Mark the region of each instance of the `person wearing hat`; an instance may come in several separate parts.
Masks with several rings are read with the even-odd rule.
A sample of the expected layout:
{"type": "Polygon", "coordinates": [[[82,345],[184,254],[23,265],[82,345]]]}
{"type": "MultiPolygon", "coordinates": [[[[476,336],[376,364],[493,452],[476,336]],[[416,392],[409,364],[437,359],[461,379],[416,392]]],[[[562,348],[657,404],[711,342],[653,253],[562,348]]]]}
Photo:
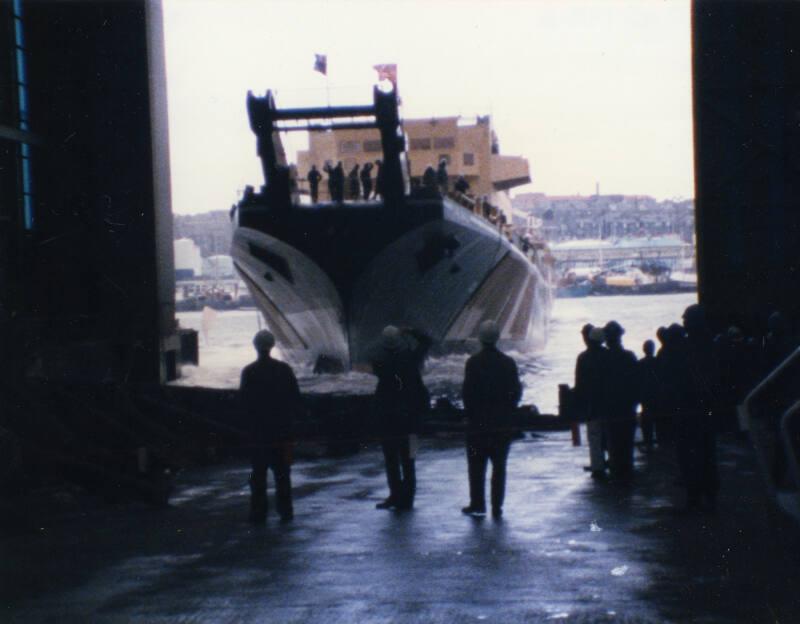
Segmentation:
{"type": "Polygon", "coordinates": [[[640,424],[644,446],[646,450],[652,450],[655,438],[655,431],[654,418],[658,410],[659,388],[659,379],[655,354],[655,342],[647,339],[642,345],[643,357],[637,363],[641,403],[640,424]]]}
{"type": "Polygon", "coordinates": [[[276,508],[282,522],[290,522],[293,518],[290,471],[291,461],[291,438],[293,417],[301,410],[301,398],[296,378],[290,366],[273,358],[270,353],[275,343],[274,335],[265,329],[255,334],[253,343],[257,353],[257,360],[243,369],[240,384],[240,397],[249,427],[252,467],[250,479],[251,496],[250,521],[256,523],[264,523],[268,510],[267,485],[267,472],[270,468],[274,475],[276,495],[276,508]]]}
{"type": "Polygon", "coordinates": [[[373,357],[372,366],[373,372],[378,378],[374,399],[377,416],[378,431],[384,456],[389,496],[375,506],[379,509],[409,510],[413,508],[416,486],[415,459],[415,439],[420,430],[422,416],[429,407],[430,396],[422,380],[418,357],[398,327],[388,325],[382,332],[379,352],[373,357]]]}
{"type": "Polygon", "coordinates": [[[606,414],[606,424],[605,428],[609,453],[609,465],[612,477],[625,481],[633,477],[633,455],[636,424],[636,407],[639,398],[638,394],[637,357],[630,351],[623,348],[622,341],[624,330],[620,324],[615,321],[609,321],[604,328],[605,340],[607,347],[605,362],[604,407],[606,414]]]}
{"type": "Polygon", "coordinates": [[[675,440],[682,485],[686,488],[686,509],[696,509],[705,502],[709,509],[714,510],[719,484],[716,455],[716,432],[714,418],[718,405],[719,382],[718,365],[714,352],[713,342],[703,305],[695,304],[686,309],[683,316],[683,325],[686,335],[678,355],[672,389],[676,397],[676,423],[675,440]]]}
{"type": "Polygon", "coordinates": [[[603,329],[587,324],[580,330],[587,348],[577,356],[575,371],[575,395],[578,408],[587,424],[587,435],[589,446],[590,464],[589,469],[594,479],[603,479],[606,475],[606,466],[604,436],[604,382],[606,349],[603,345],[605,338],[603,329]]]}
{"type": "Polygon", "coordinates": [[[499,351],[496,346],[500,334],[497,324],[490,319],[481,323],[479,330],[480,352],[470,357],[466,364],[462,393],[467,419],[466,447],[470,490],[470,504],[461,511],[468,515],[478,516],[486,514],[485,489],[485,478],[488,460],[492,462],[491,493],[492,516],[497,519],[501,518],[505,492],[506,466],[512,435],[514,412],[521,397],[522,391],[516,364],[512,358],[499,351]]]}
{"type": "Polygon", "coordinates": [[[439,186],[439,192],[447,195],[449,183],[449,177],[447,169],[447,160],[443,157],[439,163],[435,175],[434,183],[439,186]]]}

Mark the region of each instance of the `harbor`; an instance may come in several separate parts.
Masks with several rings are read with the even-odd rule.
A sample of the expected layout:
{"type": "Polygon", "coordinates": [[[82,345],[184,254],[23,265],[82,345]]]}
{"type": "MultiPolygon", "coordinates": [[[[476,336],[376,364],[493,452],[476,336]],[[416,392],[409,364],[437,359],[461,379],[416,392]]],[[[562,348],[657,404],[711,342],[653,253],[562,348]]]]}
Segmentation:
{"type": "Polygon", "coordinates": [[[800,621],[800,356],[799,169],[796,85],[800,4],[783,2],[483,2],[333,3],[219,2],[152,0],[77,2],[0,1],[0,387],[0,618],[4,622],[367,622],[782,623],[800,621]]]}

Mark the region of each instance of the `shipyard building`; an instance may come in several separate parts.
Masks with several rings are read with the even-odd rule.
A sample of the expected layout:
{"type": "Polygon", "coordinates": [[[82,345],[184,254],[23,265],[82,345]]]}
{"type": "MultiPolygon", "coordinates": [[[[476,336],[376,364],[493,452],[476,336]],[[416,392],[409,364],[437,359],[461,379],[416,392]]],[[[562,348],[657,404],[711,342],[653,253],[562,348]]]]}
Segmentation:
{"type": "Polygon", "coordinates": [[[104,381],[123,380],[162,382],[177,376],[179,343],[175,332],[173,251],[165,73],[161,5],[157,2],[52,2],[0,1],[0,346],[0,362],[16,374],[34,370],[50,380],[104,381]]]}

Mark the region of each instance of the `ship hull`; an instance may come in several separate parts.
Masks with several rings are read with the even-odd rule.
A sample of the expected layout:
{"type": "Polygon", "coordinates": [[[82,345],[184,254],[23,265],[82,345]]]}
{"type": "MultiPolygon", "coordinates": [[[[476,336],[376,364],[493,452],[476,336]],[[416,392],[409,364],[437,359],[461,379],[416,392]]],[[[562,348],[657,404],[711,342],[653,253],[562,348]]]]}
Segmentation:
{"type": "Polygon", "coordinates": [[[436,217],[413,225],[383,246],[362,264],[352,263],[349,274],[332,276],[322,262],[316,262],[314,249],[302,249],[260,228],[236,227],[232,252],[236,266],[285,354],[292,358],[315,362],[338,362],[342,368],[358,367],[367,363],[385,325],[413,328],[429,337],[437,351],[467,350],[475,344],[479,323],[490,318],[497,321],[501,329],[501,345],[525,351],[545,343],[550,297],[547,284],[536,263],[530,261],[487,222],[445,198],[436,217]]]}

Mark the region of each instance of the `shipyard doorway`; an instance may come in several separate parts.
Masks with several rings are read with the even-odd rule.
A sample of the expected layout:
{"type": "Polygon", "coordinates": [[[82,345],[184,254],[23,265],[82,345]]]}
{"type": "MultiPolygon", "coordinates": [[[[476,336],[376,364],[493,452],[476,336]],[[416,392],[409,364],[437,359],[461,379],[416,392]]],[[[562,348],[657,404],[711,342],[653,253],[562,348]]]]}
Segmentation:
{"type": "MultiPolygon", "coordinates": [[[[620,9],[608,25],[613,37],[574,36],[575,28],[588,25],[593,16],[566,6],[515,6],[521,24],[536,24],[538,45],[546,47],[558,39],[566,55],[557,59],[520,46],[531,34],[503,17],[500,31],[491,26],[500,15],[487,14],[484,21],[446,11],[442,24],[460,20],[491,43],[479,59],[463,39],[440,32],[420,32],[423,41],[448,41],[434,50],[409,46],[404,37],[366,28],[357,6],[335,11],[312,11],[301,27],[293,29],[283,7],[256,8],[251,5],[191,7],[169,2],[165,3],[167,65],[170,78],[170,121],[176,237],[183,238],[178,270],[204,271],[203,260],[229,254],[229,211],[250,185],[256,194],[264,180],[245,106],[248,89],[258,96],[272,88],[280,107],[369,104],[371,83],[382,76],[395,82],[402,99],[411,180],[422,184],[426,168],[445,161],[455,182],[461,175],[474,196],[513,190],[507,204],[498,206],[514,228],[538,228],[558,263],[557,278],[589,269],[600,260],[612,270],[603,286],[613,291],[661,289],[666,269],[682,279],[681,287],[691,289],[693,262],[693,196],[691,135],[690,4],[674,2],[664,13],[632,4],[620,9]],[[248,35],[248,29],[282,23],[280,36],[248,35]],[[625,94],[614,98],[595,98],[592,107],[585,105],[588,86],[596,93],[625,94]],[[570,250],[575,238],[597,243],[592,249],[570,250]],[[529,67],[536,80],[520,80],[519,67],[529,67]],[[208,149],[195,149],[200,135],[208,142],[208,149]],[[358,41],[357,50],[347,49],[340,41],[358,41]],[[336,41],[329,36],[331,22],[338,24],[336,41]],[[505,171],[493,180],[492,167],[499,171],[501,160],[505,171]],[[649,139],[624,148],[636,136],[649,139]],[[476,82],[493,88],[475,89],[476,82]],[[455,69],[442,75],[442,66],[455,69]],[[573,94],[572,83],[582,86],[573,94]],[[271,63],[279,55],[285,62],[271,63]]],[[[199,331],[200,367],[185,369],[187,383],[237,385],[239,368],[252,358],[250,339],[261,325],[259,315],[246,309],[178,312],[181,324],[199,331]],[[242,332],[226,344],[235,324],[242,332]]],[[[326,160],[341,161],[345,170],[379,156],[380,142],[351,130],[313,133],[297,146],[287,145],[288,161],[296,166],[302,202],[308,200],[307,174],[313,164],[321,171],[326,160]]],[[[228,302],[248,292],[231,272],[221,294],[228,302]]],[[[327,189],[325,173],[318,189],[324,200],[327,189]]],[[[556,300],[554,322],[561,309],[571,304],[556,300]]],[[[191,287],[179,290],[179,298],[191,297],[191,287]]],[[[653,322],[648,337],[652,337],[659,323],[653,322]]],[[[638,332],[630,347],[640,347],[638,332]]],[[[462,374],[457,363],[450,374],[462,374]]]]}

